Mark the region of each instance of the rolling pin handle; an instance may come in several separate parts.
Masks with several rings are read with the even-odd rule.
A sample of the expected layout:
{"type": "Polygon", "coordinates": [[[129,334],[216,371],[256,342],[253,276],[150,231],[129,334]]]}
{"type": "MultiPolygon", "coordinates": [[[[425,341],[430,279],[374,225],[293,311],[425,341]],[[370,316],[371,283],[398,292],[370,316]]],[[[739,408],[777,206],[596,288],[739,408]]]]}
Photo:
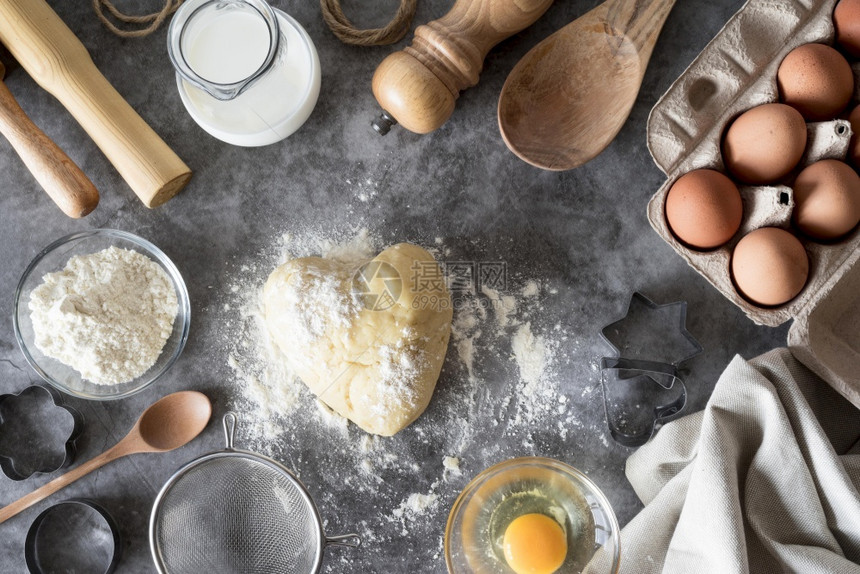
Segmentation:
{"type": "Polygon", "coordinates": [[[372,121],[371,124],[374,130],[381,136],[385,136],[393,126],[397,124],[397,120],[386,111],[383,110],[379,117],[372,121]]]}

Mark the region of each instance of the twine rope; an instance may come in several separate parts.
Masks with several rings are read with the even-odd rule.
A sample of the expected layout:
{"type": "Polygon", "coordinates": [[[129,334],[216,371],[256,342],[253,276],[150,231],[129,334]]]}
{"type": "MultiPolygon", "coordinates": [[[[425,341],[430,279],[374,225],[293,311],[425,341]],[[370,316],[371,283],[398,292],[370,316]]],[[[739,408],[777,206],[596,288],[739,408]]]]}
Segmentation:
{"type": "MultiPolygon", "coordinates": [[[[403,38],[409,30],[417,7],[417,0],[402,0],[392,20],[385,27],[370,29],[357,29],[345,15],[338,0],[320,0],[322,15],[324,20],[334,35],[344,43],[363,46],[375,46],[392,44],[403,38]]],[[[165,20],[179,8],[184,0],[164,0],[164,7],[157,12],[143,15],[132,15],[126,14],[117,9],[111,0],[91,0],[98,19],[115,35],[126,38],[147,36],[157,30],[165,20]],[[134,26],[146,25],[142,28],[132,29],[119,28],[107,15],[123,24],[134,26]]]]}
{"type": "Polygon", "coordinates": [[[372,29],[357,29],[344,14],[340,5],[340,0],[320,0],[322,15],[324,20],[334,35],[344,43],[362,46],[376,46],[392,44],[403,38],[409,30],[417,5],[417,0],[401,0],[399,7],[394,17],[385,27],[372,29]]]}
{"type": "Polygon", "coordinates": [[[113,4],[111,0],[92,0],[93,7],[98,17],[107,28],[117,36],[128,38],[146,36],[157,30],[167,17],[176,11],[184,0],[164,0],[164,6],[159,12],[143,15],[128,15],[118,10],[113,4]],[[124,24],[135,26],[145,25],[145,27],[136,29],[122,29],[113,23],[105,13],[105,10],[115,19],[124,24]]]}

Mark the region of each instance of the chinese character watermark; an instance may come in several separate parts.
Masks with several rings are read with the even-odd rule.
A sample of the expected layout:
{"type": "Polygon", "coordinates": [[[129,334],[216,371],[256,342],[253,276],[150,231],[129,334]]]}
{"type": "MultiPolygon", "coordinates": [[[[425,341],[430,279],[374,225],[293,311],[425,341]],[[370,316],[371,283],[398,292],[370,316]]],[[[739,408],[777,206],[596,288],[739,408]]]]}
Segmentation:
{"type": "Polygon", "coordinates": [[[408,286],[395,267],[385,262],[372,261],[360,267],[353,276],[352,285],[353,296],[366,309],[376,311],[388,310],[398,303],[406,287],[411,289],[412,300],[400,302],[415,309],[443,309],[451,307],[455,309],[476,305],[488,309],[494,305],[504,303],[507,298],[500,298],[497,293],[507,290],[508,269],[505,261],[464,261],[438,262],[432,261],[413,261],[408,286]],[[490,298],[479,297],[480,293],[486,293],[490,298]]]}

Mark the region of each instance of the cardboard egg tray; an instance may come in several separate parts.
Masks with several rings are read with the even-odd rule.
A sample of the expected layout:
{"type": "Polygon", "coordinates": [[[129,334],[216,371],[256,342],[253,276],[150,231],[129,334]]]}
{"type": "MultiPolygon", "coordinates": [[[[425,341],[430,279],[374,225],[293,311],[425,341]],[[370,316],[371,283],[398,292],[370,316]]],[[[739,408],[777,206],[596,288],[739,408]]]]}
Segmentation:
{"type": "Polygon", "coordinates": [[[650,153],[668,179],[649,201],[648,216],[652,227],[678,254],[758,324],[776,326],[794,318],[788,341],[791,352],[860,408],[860,257],[860,227],[836,243],[820,244],[799,236],[810,259],[810,276],[802,292],[790,302],[777,308],[762,308],[748,302],[735,290],[730,271],[731,254],[737,242],[751,230],[768,225],[792,230],[791,217],[794,204],[790,185],[799,169],[824,158],[845,159],[851,135],[850,125],[845,119],[807,124],[809,137],[806,151],[799,167],[782,182],[771,186],[739,186],[745,207],[741,228],[729,243],[716,250],[705,252],[689,249],[674,237],[665,219],[665,202],[669,189],[680,176],[694,169],[709,168],[726,173],[721,156],[721,138],[728,124],[741,113],[758,105],[779,101],[776,74],[781,61],[793,48],[810,42],[833,44],[835,32],[831,17],[837,0],[748,0],[655,105],[649,117],[647,135],[650,153]]]}

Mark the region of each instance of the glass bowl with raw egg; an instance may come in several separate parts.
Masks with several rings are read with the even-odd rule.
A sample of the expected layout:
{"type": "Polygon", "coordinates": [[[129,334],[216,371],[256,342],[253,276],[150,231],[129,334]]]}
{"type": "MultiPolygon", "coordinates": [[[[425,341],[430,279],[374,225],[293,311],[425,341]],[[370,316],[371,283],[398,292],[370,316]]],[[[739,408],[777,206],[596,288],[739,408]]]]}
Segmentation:
{"type": "Polygon", "coordinates": [[[124,231],[99,229],[65,236],[45,247],[32,261],[23,274],[15,294],[14,327],[17,340],[26,360],[45,381],[65,393],[89,400],[109,400],[123,398],[141,391],[162,376],[180,356],[189,335],[191,309],[186,285],[178,269],[160,249],[145,239],[124,231]],[[84,363],[117,367],[117,373],[128,375],[109,381],[85,375],[87,369],[80,366],[84,363]],[[164,299],[165,325],[150,325],[151,306],[164,299]],[[157,330],[158,342],[143,348],[140,331],[148,327],[157,330]],[[159,287],[158,296],[137,298],[139,290],[148,291],[159,287]],[[43,304],[39,316],[35,316],[34,301],[36,293],[43,304]],[[129,267],[113,265],[116,259],[131,262],[129,267]],[[61,342],[66,348],[66,353],[55,353],[61,342]],[[124,292],[124,298],[111,297],[114,292],[124,292]],[[115,317],[132,317],[124,323],[115,317]],[[108,322],[118,322],[118,327],[112,329],[108,322]]]}
{"type": "Polygon", "coordinates": [[[445,553],[449,574],[553,574],[558,573],[617,574],[620,561],[620,540],[618,523],[609,501],[591,480],[573,467],[552,459],[529,457],[505,461],[482,472],[467,485],[454,504],[450,513],[445,534],[445,553]]]}

